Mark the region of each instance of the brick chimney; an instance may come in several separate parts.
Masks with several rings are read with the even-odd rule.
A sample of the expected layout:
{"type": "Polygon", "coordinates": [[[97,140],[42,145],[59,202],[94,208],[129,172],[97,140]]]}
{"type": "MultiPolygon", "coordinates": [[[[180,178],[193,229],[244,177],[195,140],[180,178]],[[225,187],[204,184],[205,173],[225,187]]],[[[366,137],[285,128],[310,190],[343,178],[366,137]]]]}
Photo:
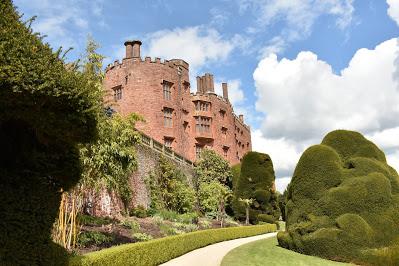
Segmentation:
{"type": "Polygon", "coordinates": [[[126,54],[125,58],[140,58],[140,47],[142,43],[142,42],[138,40],[134,40],[132,41],[127,41],[123,44],[126,46],[126,54]]]}
{"type": "Polygon", "coordinates": [[[224,99],[228,100],[228,87],[227,83],[222,83],[223,97],[224,99]]]}
{"type": "Polygon", "coordinates": [[[244,115],[242,114],[239,115],[239,120],[242,122],[244,122],[244,115]]]}

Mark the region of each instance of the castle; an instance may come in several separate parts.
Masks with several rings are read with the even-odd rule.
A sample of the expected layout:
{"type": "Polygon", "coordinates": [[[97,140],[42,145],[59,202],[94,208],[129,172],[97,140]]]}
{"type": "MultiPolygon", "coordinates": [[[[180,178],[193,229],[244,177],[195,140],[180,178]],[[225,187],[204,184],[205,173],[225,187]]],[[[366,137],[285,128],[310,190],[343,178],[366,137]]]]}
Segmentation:
{"type": "Polygon", "coordinates": [[[197,78],[197,93],[190,93],[191,85],[189,79],[189,64],[181,59],[164,60],[162,63],[159,57],[154,60],[147,56],[143,61],[140,55],[141,41],[125,41],[126,54],[121,64],[118,60],[106,68],[104,84],[109,93],[109,100],[114,101],[114,109],[123,115],[134,112],[142,115],[146,121],[137,123],[136,129],[159,142],[189,160],[196,161],[204,148],[212,149],[222,156],[232,165],[240,162],[244,154],[252,150],[250,127],[244,123],[243,115],[236,116],[229,100],[227,83],[222,83],[223,97],[215,95],[213,75],[207,73],[203,76],[197,78]]]}

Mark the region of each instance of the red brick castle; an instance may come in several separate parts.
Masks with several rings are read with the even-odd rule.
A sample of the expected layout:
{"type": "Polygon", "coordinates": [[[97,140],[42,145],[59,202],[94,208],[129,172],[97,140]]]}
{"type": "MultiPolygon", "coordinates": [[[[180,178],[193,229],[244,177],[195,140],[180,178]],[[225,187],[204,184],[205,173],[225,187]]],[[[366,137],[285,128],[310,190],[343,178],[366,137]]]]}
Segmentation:
{"type": "Polygon", "coordinates": [[[117,61],[106,68],[105,85],[115,103],[115,110],[124,115],[134,112],[139,113],[145,118],[146,122],[137,124],[137,129],[152,138],[168,147],[188,160],[195,161],[202,149],[207,148],[213,149],[232,164],[238,163],[246,152],[251,151],[251,136],[250,127],[244,123],[243,114],[237,117],[229,100],[227,83],[222,83],[223,97],[215,95],[213,75],[207,73],[201,77],[197,77],[197,93],[190,93],[189,64],[181,59],[164,60],[162,63],[159,57],[152,60],[149,56],[142,60],[140,53],[141,41],[125,41],[126,55],[121,64],[117,61]]]}

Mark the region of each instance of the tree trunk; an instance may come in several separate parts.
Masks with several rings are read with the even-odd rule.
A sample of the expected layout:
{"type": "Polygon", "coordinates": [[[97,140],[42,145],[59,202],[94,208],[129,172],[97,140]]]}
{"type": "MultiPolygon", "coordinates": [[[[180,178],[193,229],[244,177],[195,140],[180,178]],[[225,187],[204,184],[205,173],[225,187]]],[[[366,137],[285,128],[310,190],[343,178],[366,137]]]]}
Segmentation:
{"type": "Polygon", "coordinates": [[[249,225],[249,207],[246,207],[246,219],[245,224],[248,225],[249,225]]]}

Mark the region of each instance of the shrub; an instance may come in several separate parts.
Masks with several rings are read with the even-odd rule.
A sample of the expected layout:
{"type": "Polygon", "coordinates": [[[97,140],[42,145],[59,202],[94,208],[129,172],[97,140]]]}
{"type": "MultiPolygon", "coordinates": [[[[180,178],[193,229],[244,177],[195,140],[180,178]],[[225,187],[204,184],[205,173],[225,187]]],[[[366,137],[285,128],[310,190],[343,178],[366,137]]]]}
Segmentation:
{"type": "Polygon", "coordinates": [[[134,216],[140,218],[146,218],[148,215],[147,211],[145,207],[141,205],[140,205],[136,207],[132,209],[131,209],[129,214],[130,216],[134,216]]]}
{"type": "Polygon", "coordinates": [[[116,221],[111,218],[107,217],[98,217],[82,214],[78,214],[77,219],[79,223],[79,224],[86,225],[91,225],[91,226],[95,225],[95,226],[111,224],[112,223],[116,221]]]}
{"type": "Polygon", "coordinates": [[[97,119],[101,110],[101,96],[98,90],[93,87],[93,82],[83,73],[78,71],[74,65],[68,66],[62,61],[61,50],[53,52],[48,44],[42,42],[43,36],[33,32],[29,25],[20,21],[22,15],[18,13],[10,0],[2,0],[0,4],[0,145],[0,211],[0,265],[65,265],[67,254],[64,249],[52,242],[51,235],[53,224],[57,216],[62,192],[70,189],[79,181],[81,170],[78,145],[95,140],[97,136],[97,119]]]}
{"type": "Polygon", "coordinates": [[[198,223],[198,225],[202,228],[207,229],[211,227],[211,225],[212,225],[210,221],[206,220],[200,220],[198,223]]]}
{"type": "Polygon", "coordinates": [[[152,240],[153,238],[152,236],[145,233],[134,233],[133,232],[132,237],[135,239],[140,242],[149,241],[147,240],[152,240]]]}
{"type": "Polygon", "coordinates": [[[159,225],[159,228],[161,232],[164,236],[176,235],[184,233],[184,231],[180,230],[169,224],[165,223],[159,225]]]}
{"type": "Polygon", "coordinates": [[[257,216],[257,220],[261,222],[269,223],[273,223],[275,222],[275,218],[271,215],[264,214],[260,214],[257,216]]]}
{"type": "Polygon", "coordinates": [[[258,214],[268,214],[278,218],[280,213],[275,193],[276,193],[274,186],[275,176],[272,162],[269,155],[255,152],[249,152],[244,156],[241,164],[240,175],[234,188],[233,208],[235,217],[241,220],[245,220],[246,216],[246,207],[243,200],[248,199],[253,199],[249,209],[249,219],[251,223],[256,223],[258,214]]]}
{"type": "Polygon", "coordinates": [[[297,165],[288,191],[286,209],[286,231],[278,233],[278,239],[281,246],[307,254],[336,260],[353,261],[363,264],[368,263],[371,257],[384,259],[384,250],[389,250],[396,242],[399,237],[399,177],[396,171],[386,163],[385,155],[376,145],[366,139],[359,133],[351,131],[337,130],[326,135],[321,144],[310,147],[302,155],[297,165]]]}
{"type": "Polygon", "coordinates": [[[85,256],[77,257],[73,258],[70,263],[71,266],[84,265],[126,265],[145,266],[158,265],[188,252],[214,243],[243,237],[247,237],[265,233],[276,231],[276,225],[267,225],[263,225],[215,229],[204,230],[180,235],[163,238],[140,243],[128,244],[118,246],[86,254],[85,256]]]}
{"type": "Polygon", "coordinates": [[[241,164],[237,164],[231,167],[232,177],[232,188],[238,187],[237,186],[237,184],[241,174],[241,164]]]}
{"type": "Polygon", "coordinates": [[[100,232],[94,231],[86,231],[79,234],[77,240],[78,245],[82,247],[88,247],[94,245],[98,246],[102,244],[111,242],[114,240],[113,237],[100,232]]]}
{"type": "Polygon", "coordinates": [[[121,222],[121,225],[125,226],[127,228],[131,229],[132,234],[139,232],[141,227],[139,223],[135,221],[129,220],[125,220],[121,222]]]}

